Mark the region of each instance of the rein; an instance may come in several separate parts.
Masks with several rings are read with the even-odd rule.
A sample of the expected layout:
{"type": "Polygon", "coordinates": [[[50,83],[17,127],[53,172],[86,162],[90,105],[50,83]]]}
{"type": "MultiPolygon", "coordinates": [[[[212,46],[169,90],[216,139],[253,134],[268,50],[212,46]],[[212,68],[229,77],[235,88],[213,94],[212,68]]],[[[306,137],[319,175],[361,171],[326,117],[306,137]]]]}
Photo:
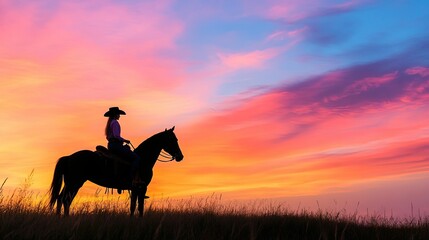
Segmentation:
{"type": "Polygon", "coordinates": [[[161,156],[168,159],[169,160],[164,160],[157,158],[157,161],[164,162],[169,162],[175,160],[175,157],[170,155],[171,154],[165,153],[164,154],[161,150],[160,156],[161,156]]]}
{"type": "MultiPolygon", "coordinates": [[[[170,155],[169,153],[165,153],[161,152],[163,151],[162,149],[160,154],[159,154],[160,156],[168,159],[169,160],[165,160],[163,159],[157,158],[157,161],[164,162],[169,162],[175,160],[175,157],[170,155]]],[[[129,144],[133,149],[134,151],[135,149],[135,148],[131,142],[129,144]]]]}

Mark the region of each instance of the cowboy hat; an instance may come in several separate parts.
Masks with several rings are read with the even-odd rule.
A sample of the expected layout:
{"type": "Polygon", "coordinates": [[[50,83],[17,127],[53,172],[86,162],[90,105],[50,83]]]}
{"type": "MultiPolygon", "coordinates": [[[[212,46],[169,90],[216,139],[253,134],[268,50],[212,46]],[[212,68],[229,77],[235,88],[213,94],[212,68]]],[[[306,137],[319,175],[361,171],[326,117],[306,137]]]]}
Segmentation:
{"type": "Polygon", "coordinates": [[[110,117],[116,115],[126,115],[126,113],[122,110],[119,109],[119,107],[111,107],[110,106],[109,111],[108,111],[103,115],[106,117],[110,117]]]}

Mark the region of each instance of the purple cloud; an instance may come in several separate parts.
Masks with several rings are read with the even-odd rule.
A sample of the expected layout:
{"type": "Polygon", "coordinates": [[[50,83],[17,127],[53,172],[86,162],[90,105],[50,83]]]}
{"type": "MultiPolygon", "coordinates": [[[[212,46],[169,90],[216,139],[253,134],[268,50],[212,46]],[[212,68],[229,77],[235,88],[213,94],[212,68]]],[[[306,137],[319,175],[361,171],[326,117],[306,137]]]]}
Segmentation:
{"type": "Polygon", "coordinates": [[[401,62],[401,55],[397,58],[389,59],[373,63],[351,67],[344,69],[335,71],[319,76],[311,78],[299,83],[291,85],[283,86],[272,91],[283,92],[288,99],[287,104],[288,109],[292,106],[298,107],[307,106],[312,106],[320,108],[325,108],[337,111],[348,110],[356,110],[372,106],[373,107],[381,106],[386,103],[396,102],[400,102],[402,98],[412,95],[414,100],[425,99],[429,93],[429,89],[427,85],[429,81],[428,75],[429,69],[423,66],[410,66],[407,61],[401,62]]]}

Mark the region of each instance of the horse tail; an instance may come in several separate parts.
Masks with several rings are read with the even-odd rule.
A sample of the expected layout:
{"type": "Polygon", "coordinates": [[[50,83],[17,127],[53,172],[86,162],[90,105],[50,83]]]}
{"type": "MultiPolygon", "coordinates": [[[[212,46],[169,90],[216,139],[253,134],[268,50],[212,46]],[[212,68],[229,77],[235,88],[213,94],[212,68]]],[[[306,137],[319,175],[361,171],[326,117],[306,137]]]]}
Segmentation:
{"type": "Polygon", "coordinates": [[[61,157],[57,162],[54,172],[53,178],[50,189],[50,201],[49,203],[50,207],[53,207],[57,199],[58,199],[62,184],[63,179],[63,175],[65,171],[65,168],[67,161],[69,157],[65,156],[66,157],[61,157]]]}

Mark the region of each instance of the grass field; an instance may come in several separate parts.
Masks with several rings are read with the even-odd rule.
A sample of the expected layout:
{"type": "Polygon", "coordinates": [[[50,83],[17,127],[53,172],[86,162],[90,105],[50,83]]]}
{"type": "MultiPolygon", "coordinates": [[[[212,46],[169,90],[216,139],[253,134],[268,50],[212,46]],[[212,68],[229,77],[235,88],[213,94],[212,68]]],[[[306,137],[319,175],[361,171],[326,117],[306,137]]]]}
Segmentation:
{"type": "Polygon", "coordinates": [[[429,217],[424,218],[400,220],[378,216],[360,217],[355,214],[348,214],[343,211],[337,212],[321,211],[311,212],[303,210],[297,211],[291,211],[280,206],[274,206],[253,204],[247,205],[225,205],[221,203],[219,196],[210,196],[206,198],[179,200],[158,200],[148,201],[144,218],[130,218],[128,214],[128,203],[125,198],[121,199],[113,197],[107,198],[102,196],[90,202],[83,202],[78,200],[72,206],[71,216],[66,218],[57,216],[47,206],[46,196],[35,196],[26,186],[7,196],[0,190],[0,239],[161,239],[337,239],[429,239],[429,217]]]}

